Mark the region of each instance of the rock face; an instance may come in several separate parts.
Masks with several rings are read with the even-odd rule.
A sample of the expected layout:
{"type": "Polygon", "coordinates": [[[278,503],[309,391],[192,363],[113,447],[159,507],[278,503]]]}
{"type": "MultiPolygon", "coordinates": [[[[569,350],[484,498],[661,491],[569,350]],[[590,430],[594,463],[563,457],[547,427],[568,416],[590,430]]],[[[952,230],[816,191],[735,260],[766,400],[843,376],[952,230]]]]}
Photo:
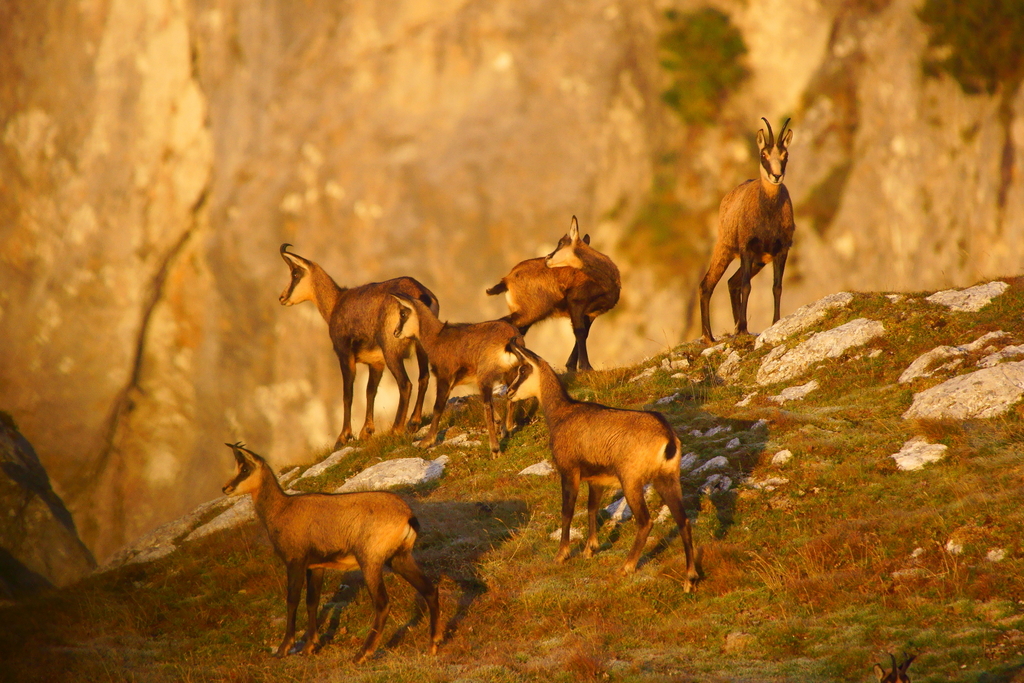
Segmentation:
{"type": "Polygon", "coordinates": [[[95,568],[95,562],[91,554],[78,537],[72,517],[60,498],[52,489],[46,472],[40,463],[31,445],[20,433],[7,415],[0,412],[0,510],[4,511],[0,518],[0,597],[18,597],[48,586],[66,586],[95,568]]]}
{"type": "Polygon", "coordinates": [[[865,344],[885,333],[884,326],[881,322],[860,318],[827,331],[816,334],[789,351],[783,346],[777,346],[764,359],[757,373],[757,381],[761,386],[790,380],[801,375],[817,363],[827,359],[839,357],[848,349],[865,344]]]}
{"type": "Polygon", "coordinates": [[[902,416],[906,419],[964,419],[996,417],[1008,411],[1024,394],[1024,361],[1004,363],[953,378],[929,389],[915,394],[912,405],[902,416]]]}
{"type": "MultiPolygon", "coordinates": [[[[433,288],[450,320],[492,319],[505,313],[503,301],[482,295],[514,262],[549,251],[572,215],[620,265],[625,289],[614,318],[598,323],[590,341],[595,362],[616,365],[651,355],[694,329],[695,267],[682,268],[634,237],[632,227],[667,176],[683,213],[672,232],[702,264],[709,250],[716,208],[724,193],[757,171],[749,146],[760,117],[792,113],[795,136],[787,183],[796,207],[797,239],[787,275],[783,312],[841,288],[937,288],[1021,270],[1024,216],[1024,90],[1001,113],[997,98],[964,95],[953,81],[920,77],[927,37],[912,0],[866,3],[750,1],[726,6],[745,40],[751,78],[727,101],[718,125],[688,129],[662,104],[658,44],[665,4],[649,0],[585,3],[500,0],[482,5],[468,0],[375,2],[196,0],[77,2],[13,0],[0,9],[0,318],[0,391],[79,523],[82,537],[100,558],[214,494],[229,466],[209,450],[226,439],[246,439],[277,465],[302,462],[339,432],[340,377],[323,322],[309,304],[285,311],[275,300],[288,275],[275,250],[284,241],[349,285],[408,273],[433,288]]],[[[544,355],[561,359],[573,345],[568,325],[551,323],[530,332],[530,344],[544,355]]],[[[751,325],[770,318],[770,280],[761,275],[750,298],[751,325]]],[[[718,330],[732,322],[724,289],[712,301],[718,330]]],[[[396,390],[385,378],[377,420],[389,421],[396,390]]]]}

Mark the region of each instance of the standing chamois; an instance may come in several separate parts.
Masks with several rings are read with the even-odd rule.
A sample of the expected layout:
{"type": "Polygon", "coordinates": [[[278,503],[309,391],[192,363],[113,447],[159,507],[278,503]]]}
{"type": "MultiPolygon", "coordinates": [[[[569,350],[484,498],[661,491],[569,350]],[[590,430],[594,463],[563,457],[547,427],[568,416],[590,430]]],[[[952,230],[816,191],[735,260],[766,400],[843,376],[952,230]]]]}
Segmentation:
{"type": "MultiPolygon", "coordinates": [[[[503,381],[507,373],[519,363],[518,357],[506,349],[512,340],[522,341],[522,336],[514,326],[503,320],[475,323],[441,323],[435,312],[418,300],[400,296],[394,296],[401,307],[400,316],[393,333],[396,338],[417,339],[426,351],[436,378],[436,397],[433,415],[428,433],[419,444],[425,447],[431,445],[436,437],[441,417],[452,389],[459,385],[475,383],[482,396],[492,456],[500,452],[493,411],[493,387],[503,381]]],[[[510,431],[513,414],[510,400],[507,410],[505,431],[510,431]]]]}
{"type": "Polygon", "coordinates": [[[430,617],[431,654],[435,654],[440,641],[438,589],[421,571],[412,554],[419,528],[418,521],[406,503],[396,495],[385,492],[369,492],[334,494],[309,493],[289,495],[284,492],[270,467],[260,456],[238,443],[230,444],[236,460],[236,475],[222,488],[225,494],[231,496],[251,494],[256,513],[266,529],[276,553],[287,566],[287,622],[285,636],[276,652],[277,657],[286,656],[294,641],[297,610],[302,589],[306,583],[307,626],[302,654],[313,654],[318,643],[317,616],[325,569],[361,570],[375,610],[373,625],[355,661],[362,664],[376,648],[389,612],[389,601],[383,579],[383,567],[388,565],[414,587],[426,601],[430,617]]]}
{"type": "Polygon", "coordinates": [[[890,653],[892,668],[890,671],[885,671],[877,662],[874,666],[874,671],[878,679],[879,683],[911,683],[911,680],[907,672],[916,655],[907,656],[905,651],[903,655],[905,661],[901,664],[897,665],[895,656],[890,653]]]}
{"type": "Polygon", "coordinates": [[[767,119],[762,118],[768,128],[767,142],[763,129],[759,129],[756,139],[760,157],[760,179],[746,181],[726,195],[720,203],[718,237],[712,254],[710,266],[699,287],[702,333],[705,343],[714,342],[710,324],[710,299],[717,284],[732,261],[739,255],[741,266],[728,282],[736,334],[747,333],[747,307],[751,280],[767,263],[772,262],[774,269],[774,312],[773,323],[779,321],[783,274],[794,231],[793,209],[788,190],[783,183],[788,157],[788,148],[793,136],[792,130],[786,130],[789,119],[783,124],[777,142],[767,119]]]}
{"type": "Polygon", "coordinates": [[[406,427],[406,415],[412,386],[403,362],[415,347],[419,370],[416,402],[410,420],[410,427],[418,426],[429,381],[428,359],[423,348],[413,341],[397,338],[389,333],[398,319],[399,309],[390,295],[401,294],[421,300],[435,315],[439,309],[438,300],[433,293],[413,278],[403,277],[351,288],[342,288],[316,263],[288,251],[289,244],[282,244],[279,252],[291,271],[291,282],[279,297],[280,304],[289,306],[306,301],[313,301],[328,324],[332,343],[339,360],[343,379],[344,405],[343,428],[336,441],[335,448],[352,438],[351,413],[356,363],[365,363],[369,369],[366,396],[366,417],[359,438],[363,439],[374,433],[374,403],[385,365],[396,379],[400,395],[393,430],[398,431],[406,427]]]}
{"type": "Polygon", "coordinates": [[[680,441],[664,416],[656,412],[618,409],[572,399],[549,364],[533,353],[512,342],[508,348],[522,360],[508,394],[510,398],[538,397],[546,418],[554,464],[561,477],[562,503],[561,543],[554,561],[561,563],[568,557],[570,550],[570,529],[580,482],[589,483],[588,510],[588,538],[582,556],[589,558],[598,549],[596,515],[604,488],[615,483],[620,484],[637,524],[637,536],[621,571],[624,575],[633,573],[653,525],[644,497],[644,485],[652,483],[671,513],[678,527],[686,555],[687,571],[685,591],[690,592],[698,576],[693,555],[691,526],[683,508],[680,480],[680,441]]]}
{"type": "Polygon", "coordinates": [[[486,290],[488,296],[505,293],[510,312],[504,319],[516,326],[524,336],[533,324],[550,317],[570,317],[576,342],[566,364],[568,370],[592,370],[586,344],[593,321],[598,316],[612,309],[618,301],[621,287],[619,271],[609,258],[589,246],[589,234],[580,239],[577,220],[573,215],[569,233],[561,238],[555,250],[546,257],[533,258],[520,262],[496,285],[486,290]]]}

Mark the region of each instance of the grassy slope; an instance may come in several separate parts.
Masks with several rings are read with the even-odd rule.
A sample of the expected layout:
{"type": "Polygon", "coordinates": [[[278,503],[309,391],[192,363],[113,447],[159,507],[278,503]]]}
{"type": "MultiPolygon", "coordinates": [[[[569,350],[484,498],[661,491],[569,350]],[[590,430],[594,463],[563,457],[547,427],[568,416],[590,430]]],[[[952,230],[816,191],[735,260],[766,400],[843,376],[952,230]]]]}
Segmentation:
{"type": "MultiPolygon", "coordinates": [[[[571,380],[575,396],[638,409],[679,391],[676,401],[660,407],[682,434],[684,451],[729,457],[732,477],[789,479],[770,492],[745,485],[708,497],[696,491],[703,479],[685,478],[704,578],[694,595],[681,592],[682,553],[668,523],[657,525],[638,575],[623,580],[616,573],[634,534],[632,522],[602,527],[603,550],[592,560],[553,565],[559,500],[556,477],[519,477],[516,472],[547,457],[546,430],[539,419],[512,436],[502,457],[490,461],[484,445],[474,449],[435,448],[451,457],[445,477],[435,485],[404,492],[424,524],[417,555],[440,582],[448,637],[436,659],[424,655],[427,629],[410,588],[394,576],[387,577],[393,614],[377,657],[358,669],[349,663],[371,620],[371,606],[357,574],[329,573],[324,613],[327,646],[315,657],[274,660],[267,654],[283,634],[284,571],[256,524],[206,539],[155,563],[123,569],[0,611],[0,680],[120,681],[293,680],[440,681],[444,680],[783,681],[873,680],[869,667],[887,651],[921,653],[911,672],[917,681],[1024,681],[1024,545],[1020,539],[1024,511],[1024,411],[1019,407],[1002,418],[968,423],[908,423],[900,418],[915,392],[941,381],[939,376],[903,388],[895,380],[912,359],[939,344],[966,343],[995,328],[1012,333],[1007,343],[1024,343],[1024,283],[1017,284],[978,314],[951,313],[912,296],[896,305],[879,294],[864,294],[814,328],[827,329],[860,316],[884,321],[887,336],[811,371],[795,385],[816,377],[823,387],[805,399],[778,407],[763,397],[784,387],[768,387],[744,409],[734,404],[750,390],[763,349],[754,352],[751,338],[731,342],[745,353],[739,385],[723,385],[696,343],[676,347],[671,356],[691,359],[688,379],[673,379],[665,372],[628,384],[639,368],[600,371],[571,380]],[[949,446],[949,457],[918,472],[899,472],[888,456],[918,433],[949,446]],[[689,432],[727,424],[732,432],[705,439],[689,432]],[[771,456],[784,447],[795,455],[786,465],[771,465],[771,456]],[[952,556],[944,547],[952,536],[964,542],[964,553],[952,556]],[[1007,559],[995,564],[984,558],[991,548],[1005,548],[1007,559]],[[738,435],[742,446],[729,450],[725,443],[738,435]]],[[[409,439],[386,435],[372,440],[352,460],[309,482],[309,490],[328,490],[377,459],[412,455],[409,439]]],[[[453,432],[483,424],[478,401],[452,417],[453,432]]]]}

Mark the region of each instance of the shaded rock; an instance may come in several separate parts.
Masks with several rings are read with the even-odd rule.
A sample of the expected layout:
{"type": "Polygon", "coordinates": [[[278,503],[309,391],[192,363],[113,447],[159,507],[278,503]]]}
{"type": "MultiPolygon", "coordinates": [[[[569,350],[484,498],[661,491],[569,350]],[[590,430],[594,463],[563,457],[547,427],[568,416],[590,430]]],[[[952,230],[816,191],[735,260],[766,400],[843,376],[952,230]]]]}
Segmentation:
{"type": "Polygon", "coordinates": [[[816,390],[820,387],[819,383],[814,379],[809,382],[799,386],[787,388],[783,390],[777,396],[769,396],[768,399],[779,404],[783,404],[789,401],[802,399],[812,392],[816,390]]]}
{"type": "Polygon", "coordinates": [[[953,378],[914,395],[912,406],[903,414],[904,419],[965,419],[994,417],[1004,413],[1024,395],[1024,361],[1004,363],[953,378]]]}
{"type": "Polygon", "coordinates": [[[812,326],[825,317],[830,310],[847,306],[853,299],[853,294],[846,292],[838,292],[801,307],[791,314],[782,318],[760,334],[755,341],[755,350],[766,344],[775,345],[787,338],[812,326]]]}
{"type": "Polygon", "coordinates": [[[678,391],[677,393],[657,399],[654,402],[655,405],[668,405],[674,401],[680,395],[678,391]]]}
{"type": "Polygon", "coordinates": [[[915,437],[904,444],[900,451],[890,456],[896,461],[897,466],[900,470],[909,471],[922,469],[925,464],[938,461],[944,458],[948,447],[941,444],[929,444],[923,437],[915,437]]]}
{"type": "Polygon", "coordinates": [[[735,349],[729,355],[718,367],[717,374],[723,379],[727,381],[733,381],[739,376],[741,356],[735,349]]]}
{"type": "Polygon", "coordinates": [[[383,490],[399,486],[410,486],[424,483],[437,479],[443,475],[448,456],[444,455],[432,461],[417,458],[402,458],[381,462],[366,469],[347,480],[336,492],[345,492],[375,490],[383,490]]]}
{"type": "Polygon", "coordinates": [[[234,504],[229,508],[209,522],[195,529],[184,538],[185,543],[195,541],[220,531],[236,527],[256,519],[254,504],[250,495],[245,495],[234,499],[234,504]]]}
{"type": "Polygon", "coordinates": [[[771,477],[761,481],[753,481],[749,482],[750,487],[758,490],[773,491],[778,487],[790,482],[787,478],[779,477],[771,477]]]}
{"type": "Polygon", "coordinates": [[[979,285],[962,290],[946,290],[935,293],[925,299],[929,302],[946,306],[954,311],[963,312],[977,312],[990,303],[992,299],[1004,293],[1010,287],[1006,282],[994,281],[985,284],[979,285]]]}
{"type": "Polygon", "coordinates": [[[450,439],[446,439],[443,443],[446,445],[467,448],[477,447],[482,445],[481,440],[471,439],[470,434],[464,432],[450,439]]]}
{"type": "Polygon", "coordinates": [[[717,456],[712,458],[691,473],[691,476],[700,476],[710,472],[716,469],[723,469],[730,466],[729,460],[723,456],[717,456]]]}
{"type": "Polygon", "coordinates": [[[732,487],[732,479],[726,475],[720,474],[711,474],[699,488],[700,492],[709,495],[716,493],[727,491],[732,487]]]}
{"type": "MultiPolygon", "coordinates": [[[[583,540],[584,536],[583,532],[578,528],[574,527],[570,527],[569,537],[571,541],[583,540]]],[[[561,537],[561,529],[559,528],[549,534],[549,539],[557,541],[560,541],[561,537]]]]}
{"type": "Polygon", "coordinates": [[[918,378],[928,377],[941,370],[948,370],[959,364],[947,364],[941,367],[932,369],[933,365],[944,360],[961,356],[980,350],[991,341],[1006,336],[1005,332],[997,331],[988,333],[968,344],[957,346],[940,346],[921,355],[910,364],[899,377],[898,382],[902,384],[908,383],[918,378]]]}
{"type": "Polygon", "coordinates": [[[881,322],[860,318],[839,326],[828,331],[816,334],[794,348],[774,357],[774,351],[766,356],[757,372],[757,382],[762,385],[785,381],[798,377],[817,363],[826,359],[840,356],[848,349],[865,344],[885,333],[885,328],[881,322]]]}
{"type": "Polygon", "coordinates": [[[49,586],[66,586],[90,572],[96,566],[94,558],[79,538],[73,519],[62,500],[52,489],[48,475],[31,445],[5,413],[0,413],[0,509],[4,513],[0,515],[0,597],[19,597],[49,586]]]}
{"type": "Polygon", "coordinates": [[[698,460],[698,456],[695,453],[691,452],[686,454],[681,458],[680,465],[681,470],[688,470],[693,468],[696,464],[698,460]]]}
{"type": "Polygon", "coordinates": [[[1006,347],[981,359],[978,363],[978,367],[985,368],[994,367],[1005,360],[1022,355],[1024,355],[1024,345],[1017,345],[1006,347]]]}
{"type": "Polygon", "coordinates": [[[738,448],[741,444],[739,437],[735,437],[728,442],[727,441],[726,448],[732,450],[738,448]]]}
{"type": "Polygon", "coordinates": [[[701,356],[706,358],[717,352],[724,352],[728,345],[727,341],[707,348],[701,351],[701,356]]]}
{"type": "MultiPolygon", "coordinates": [[[[630,507],[624,495],[614,501],[604,508],[604,512],[608,515],[611,520],[619,522],[630,519],[633,515],[630,507]]],[[[644,497],[649,506],[653,499],[655,494],[653,486],[649,484],[644,487],[644,497]]]]}
{"type": "Polygon", "coordinates": [[[334,466],[340,463],[348,455],[358,451],[355,447],[349,446],[334,452],[322,461],[310,467],[296,481],[317,476],[334,466]]]}
{"type": "Polygon", "coordinates": [[[745,407],[749,405],[753,399],[757,396],[757,392],[752,392],[747,394],[741,399],[735,403],[735,407],[745,407]]]}
{"type": "Polygon", "coordinates": [[[545,460],[528,467],[519,472],[519,475],[525,475],[546,476],[552,474],[555,470],[550,461],[545,460]]]}
{"type": "Polygon", "coordinates": [[[656,366],[652,366],[642,371],[628,380],[630,382],[635,382],[645,378],[650,377],[657,371],[658,367],[656,366]]]}

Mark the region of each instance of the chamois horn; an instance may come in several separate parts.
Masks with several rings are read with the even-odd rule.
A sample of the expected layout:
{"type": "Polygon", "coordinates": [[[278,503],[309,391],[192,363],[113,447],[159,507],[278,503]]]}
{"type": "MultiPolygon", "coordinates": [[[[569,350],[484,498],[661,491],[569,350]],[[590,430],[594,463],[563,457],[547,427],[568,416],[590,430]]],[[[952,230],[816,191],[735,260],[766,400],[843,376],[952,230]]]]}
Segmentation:
{"type": "Polygon", "coordinates": [[[769,122],[765,117],[761,117],[768,129],[769,138],[767,144],[767,148],[773,148],[774,144],[775,137],[769,122]]]}

